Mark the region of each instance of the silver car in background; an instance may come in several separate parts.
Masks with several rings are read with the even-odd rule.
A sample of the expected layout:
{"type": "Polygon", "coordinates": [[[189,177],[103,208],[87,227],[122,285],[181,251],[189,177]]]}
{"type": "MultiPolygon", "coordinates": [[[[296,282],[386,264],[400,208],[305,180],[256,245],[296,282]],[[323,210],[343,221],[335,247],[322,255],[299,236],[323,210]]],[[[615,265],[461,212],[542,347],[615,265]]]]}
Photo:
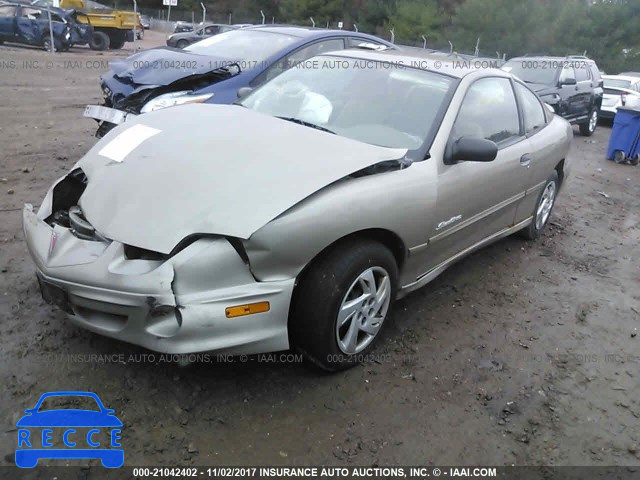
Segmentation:
{"type": "Polygon", "coordinates": [[[603,99],[600,114],[601,118],[613,120],[618,107],[630,107],[635,108],[640,107],[640,78],[638,77],[619,75],[603,75],[604,89],[603,99]]]}
{"type": "Polygon", "coordinates": [[[454,262],[482,246],[516,232],[535,240],[547,224],[556,196],[570,172],[567,157],[573,132],[566,121],[550,112],[527,86],[501,70],[473,70],[450,59],[411,52],[349,50],[315,57],[287,71],[247,95],[236,105],[187,105],[141,115],[108,133],[48,192],[37,214],[29,204],[24,208],[24,230],[44,298],[63,307],[72,322],[97,333],[163,352],[180,353],[207,351],[248,354],[296,348],[325,370],[340,370],[355,364],[374,346],[391,312],[393,301],[425,285],[454,262]]]}

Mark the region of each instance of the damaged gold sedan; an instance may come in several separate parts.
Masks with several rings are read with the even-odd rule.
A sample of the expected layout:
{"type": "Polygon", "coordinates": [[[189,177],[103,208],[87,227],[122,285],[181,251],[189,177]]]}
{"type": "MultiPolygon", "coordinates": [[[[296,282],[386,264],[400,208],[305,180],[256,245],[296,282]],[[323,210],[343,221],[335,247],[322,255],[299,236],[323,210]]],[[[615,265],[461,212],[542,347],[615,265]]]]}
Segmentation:
{"type": "Polygon", "coordinates": [[[339,370],[353,365],[374,346],[390,314],[394,300],[428,283],[456,260],[489,243],[517,231],[534,240],[545,227],[558,192],[569,173],[567,157],[572,134],[569,124],[549,111],[523,83],[503,71],[461,68],[448,58],[419,53],[347,51],[314,57],[302,68],[292,68],[247,95],[236,105],[186,105],[141,115],[109,132],[49,191],[37,214],[29,204],[24,209],[24,231],[45,300],[62,306],[73,323],[92,331],[161,352],[184,353],[207,351],[249,354],[296,348],[325,370],[339,370]]]}

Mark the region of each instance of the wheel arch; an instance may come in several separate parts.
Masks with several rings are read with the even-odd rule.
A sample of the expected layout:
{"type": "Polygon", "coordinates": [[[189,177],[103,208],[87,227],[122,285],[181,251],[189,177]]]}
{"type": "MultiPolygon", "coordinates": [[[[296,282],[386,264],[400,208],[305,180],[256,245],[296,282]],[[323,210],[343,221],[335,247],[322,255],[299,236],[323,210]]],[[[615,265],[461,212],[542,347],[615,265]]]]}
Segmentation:
{"type": "Polygon", "coordinates": [[[558,175],[560,187],[562,187],[564,183],[565,174],[564,169],[565,171],[565,159],[562,159],[554,168],[556,171],[558,175]]]}
{"type": "Polygon", "coordinates": [[[381,244],[390,250],[396,261],[399,273],[401,272],[406,260],[408,250],[400,237],[395,233],[387,229],[381,228],[370,228],[353,232],[343,236],[328,245],[315,255],[300,271],[296,277],[298,280],[308,271],[321,259],[343,245],[349,243],[359,240],[365,241],[366,240],[375,241],[381,244]]]}

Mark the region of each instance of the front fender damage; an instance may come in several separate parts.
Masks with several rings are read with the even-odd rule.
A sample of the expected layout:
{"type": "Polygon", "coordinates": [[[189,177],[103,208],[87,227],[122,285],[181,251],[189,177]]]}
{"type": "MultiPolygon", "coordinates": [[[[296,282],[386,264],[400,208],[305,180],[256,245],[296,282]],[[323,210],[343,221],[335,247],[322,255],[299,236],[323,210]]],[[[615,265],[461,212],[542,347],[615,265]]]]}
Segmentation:
{"type": "Polygon", "coordinates": [[[377,195],[386,175],[409,168],[413,162],[405,157],[402,159],[379,162],[357,171],[330,184],[294,205],[257,231],[247,240],[243,244],[253,276],[259,281],[274,281],[297,277],[310,261],[331,244],[340,239],[358,231],[378,227],[379,211],[370,211],[375,202],[366,199],[364,206],[358,206],[357,201],[377,195]],[[351,205],[349,211],[344,211],[347,204],[351,205]]]}
{"type": "Polygon", "coordinates": [[[173,301],[167,301],[168,296],[161,299],[148,297],[149,312],[146,331],[155,336],[154,349],[176,353],[212,350],[239,353],[288,349],[288,339],[286,331],[289,304],[294,282],[257,282],[251,273],[248,265],[229,241],[222,237],[209,236],[198,239],[166,262],[163,284],[170,280],[170,291],[173,301]],[[226,308],[254,302],[270,301],[269,315],[255,315],[237,318],[226,318],[226,308]],[[175,346],[179,337],[179,351],[175,346]]]}

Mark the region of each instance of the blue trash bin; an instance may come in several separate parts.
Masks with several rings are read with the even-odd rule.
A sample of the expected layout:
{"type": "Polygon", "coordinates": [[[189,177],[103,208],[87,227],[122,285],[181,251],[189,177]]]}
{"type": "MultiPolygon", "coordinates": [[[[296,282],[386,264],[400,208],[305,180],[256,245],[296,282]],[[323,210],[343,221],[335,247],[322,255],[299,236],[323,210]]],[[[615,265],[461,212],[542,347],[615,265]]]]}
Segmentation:
{"type": "Polygon", "coordinates": [[[607,150],[607,159],[621,162],[628,160],[637,165],[640,149],[640,109],[620,107],[617,110],[607,150]]]}

